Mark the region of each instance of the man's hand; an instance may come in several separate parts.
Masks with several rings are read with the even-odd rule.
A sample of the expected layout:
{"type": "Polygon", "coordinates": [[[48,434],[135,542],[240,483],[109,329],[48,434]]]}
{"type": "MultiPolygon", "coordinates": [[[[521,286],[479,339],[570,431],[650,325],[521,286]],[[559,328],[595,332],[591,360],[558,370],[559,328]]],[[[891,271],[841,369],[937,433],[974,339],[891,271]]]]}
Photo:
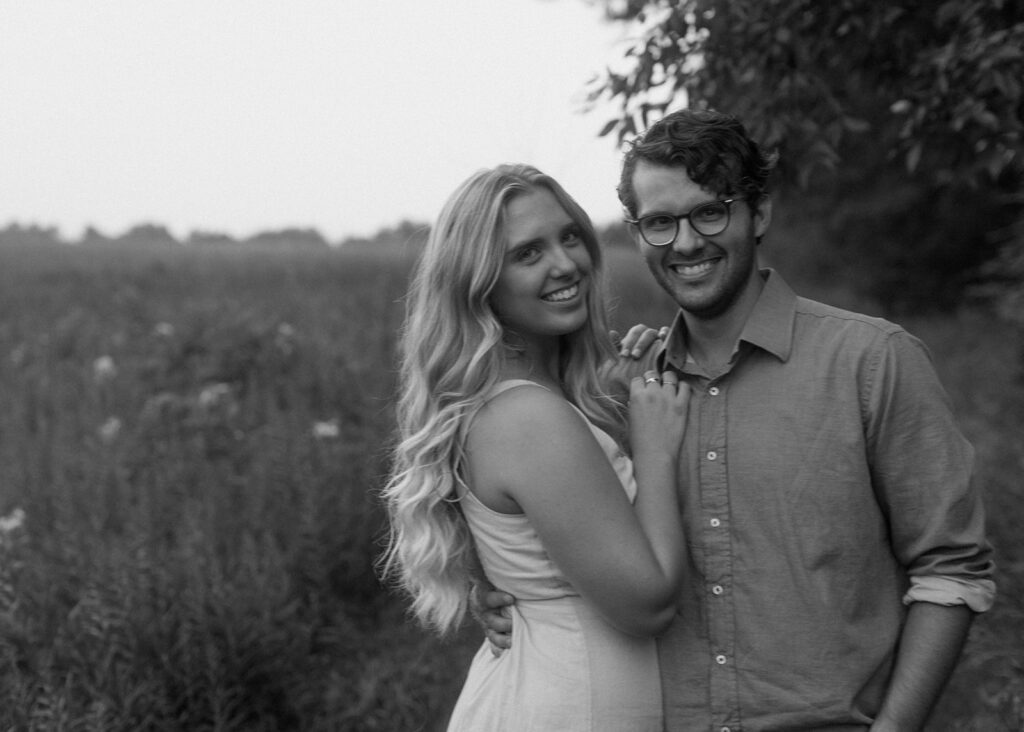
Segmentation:
{"type": "Polygon", "coordinates": [[[669,330],[667,326],[657,330],[647,327],[641,323],[630,328],[624,337],[620,337],[619,332],[612,330],[610,334],[619,351],[620,356],[640,359],[654,343],[667,337],[669,330]]]}
{"type": "Polygon", "coordinates": [[[491,645],[491,651],[496,657],[512,646],[512,622],[507,609],[515,603],[515,598],[510,594],[497,590],[488,584],[478,583],[474,585],[470,598],[470,611],[472,615],[483,628],[487,639],[491,645]]]}

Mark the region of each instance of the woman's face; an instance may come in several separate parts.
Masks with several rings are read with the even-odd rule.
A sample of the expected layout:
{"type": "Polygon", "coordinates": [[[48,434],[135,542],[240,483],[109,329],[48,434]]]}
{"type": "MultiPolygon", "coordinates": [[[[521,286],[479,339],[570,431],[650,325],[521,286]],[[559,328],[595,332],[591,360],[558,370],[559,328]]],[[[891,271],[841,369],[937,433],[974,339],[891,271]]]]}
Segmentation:
{"type": "Polygon", "coordinates": [[[535,188],[514,197],[507,205],[505,212],[505,234],[507,245],[499,278],[491,295],[491,305],[504,326],[525,339],[559,336],[576,331],[584,325],[588,317],[587,294],[590,287],[593,267],[591,258],[579,227],[547,188],[535,188]]]}

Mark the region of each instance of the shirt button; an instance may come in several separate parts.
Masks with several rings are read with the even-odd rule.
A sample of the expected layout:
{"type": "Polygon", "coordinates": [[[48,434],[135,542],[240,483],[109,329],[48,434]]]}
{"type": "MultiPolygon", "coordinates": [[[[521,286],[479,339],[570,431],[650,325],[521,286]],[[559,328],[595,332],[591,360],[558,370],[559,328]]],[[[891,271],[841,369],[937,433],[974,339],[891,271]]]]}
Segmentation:
{"type": "Polygon", "coordinates": [[[711,520],[710,518],[710,525],[715,528],[720,527],[721,523],[720,519],[716,518],[712,518],[711,520]]]}
{"type": "Polygon", "coordinates": [[[715,657],[716,664],[722,665],[726,664],[727,660],[726,656],[721,654],[720,654],[715,657]]]}
{"type": "Polygon", "coordinates": [[[714,585],[712,588],[712,593],[715,595],[719,595],[723,594],[724,590],[724,588],[720,585],[714,585]]]}
{"type": "Polygon", "coordinates": [[[716,451],[709,451],[706,456],[708,460],[712,461],[716,460],[718,455],[716,451]]]}
{"type": "Polygon", "coordinates": [[[713,386],[709,388],[708,392],[711,396],[715,396],[719,395],[720,391],[720,390],[717,386],[713,386]]]}

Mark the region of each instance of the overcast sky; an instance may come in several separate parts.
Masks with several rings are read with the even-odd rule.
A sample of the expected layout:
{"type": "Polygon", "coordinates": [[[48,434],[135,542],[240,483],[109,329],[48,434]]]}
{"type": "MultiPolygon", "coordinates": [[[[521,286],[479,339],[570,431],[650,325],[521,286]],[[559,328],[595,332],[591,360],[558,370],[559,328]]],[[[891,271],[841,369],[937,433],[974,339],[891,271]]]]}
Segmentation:
{"type": "Polygon", "coordinates": [[[625,29],[602,22],[599,9],[580,0],[0,0],[0,228],[13,221],[58,227],[66,238],[77,238],[88,223],[113,236],[138,223],[164,224],[179,238],[196,229],[240,236],[292,226],[317,228],[330,240],[369,234],[405,219],[430,222],[456,184],[479,168],[505,162],[530,162],[556,177],[601,224],[621,215],[614,191],[620,154],[611,138],[596,137],[607,115],[579,113],[584,85],[602,67],[620,57],[625,29]]]}

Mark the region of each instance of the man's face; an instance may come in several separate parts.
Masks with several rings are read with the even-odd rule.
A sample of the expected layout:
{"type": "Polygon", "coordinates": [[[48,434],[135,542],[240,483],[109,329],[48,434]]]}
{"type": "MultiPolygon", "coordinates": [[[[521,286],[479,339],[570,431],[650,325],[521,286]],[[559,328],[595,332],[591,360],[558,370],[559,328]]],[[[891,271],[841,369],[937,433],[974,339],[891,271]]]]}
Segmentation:
{"type": "MultiPolygon", "coordinates": [[[[656,281],[685,311],[696,318],[716,318],[724,314],[747,294],[756,290],[757,274],[756,239],[766,231],[770,220],[770,201],[766,198],[754,210],[748,201],[738,200],[731,204],[731,215],[727,229],[709,238],[698,234],[686,220],[680,220],[678,236],[672,244],[659,247],[649,245],[637,233],[637,240],[645,260],[656,281]]],[[[661,166],[642,161],[637,164],[632,181],[637,203],[637,218],[656,214],[681,215],[701,204],[725,198],[692,182],[685,168],[661,166]]]]}

